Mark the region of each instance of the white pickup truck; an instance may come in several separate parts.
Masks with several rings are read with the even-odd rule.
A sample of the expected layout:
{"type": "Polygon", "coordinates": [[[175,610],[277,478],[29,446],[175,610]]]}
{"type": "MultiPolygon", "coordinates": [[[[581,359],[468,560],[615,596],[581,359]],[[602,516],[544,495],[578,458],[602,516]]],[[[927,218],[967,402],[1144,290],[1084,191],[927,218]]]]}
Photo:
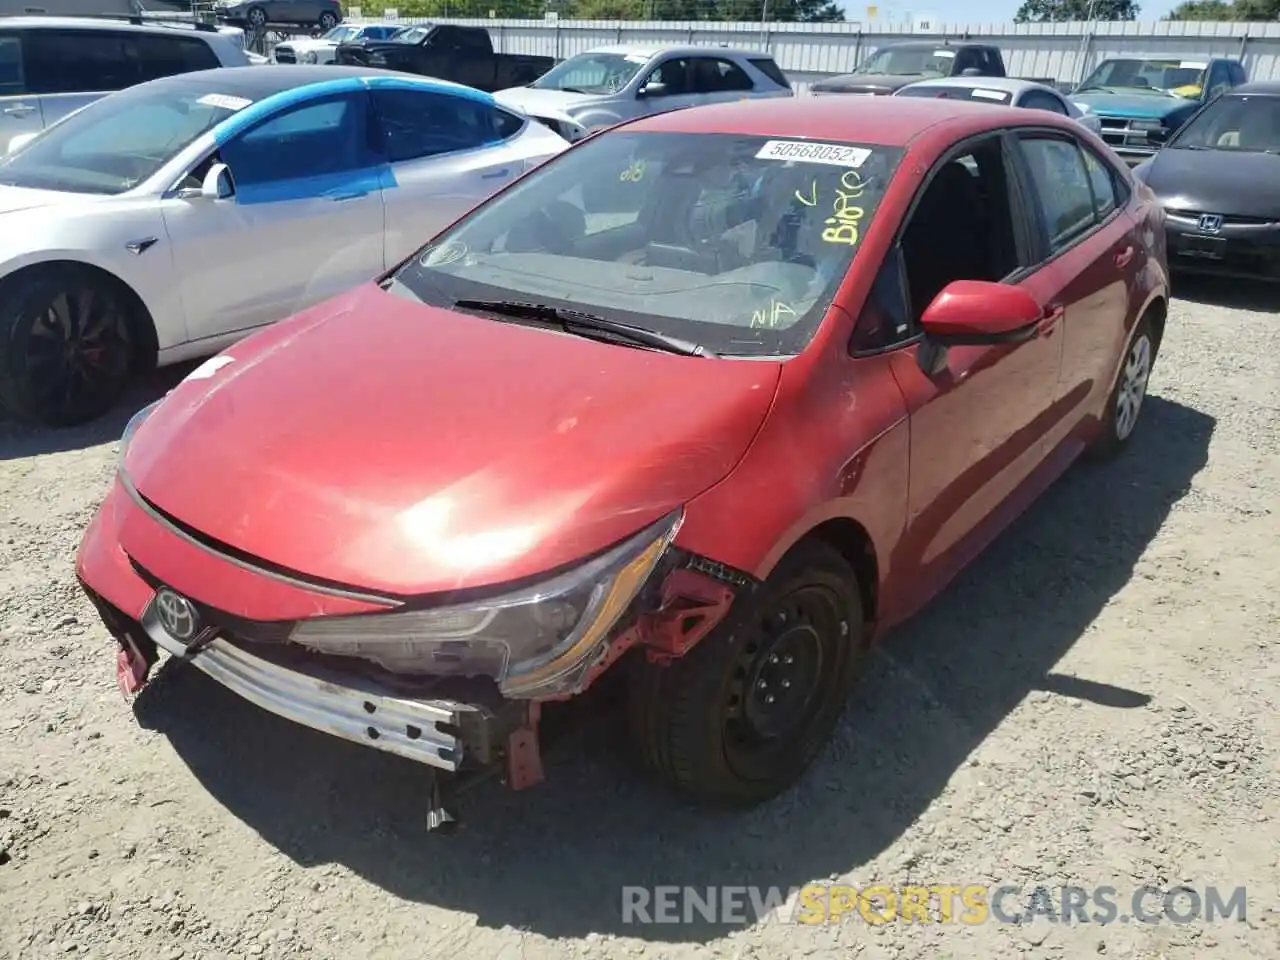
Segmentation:
{"type": "Polygon", "coordinates": [[[321,37],[293,40],[278,44],[272,52],[272,59],[278,64],[322,64],[335,62],[335,52],[339,43],[363,40],[387,40],[405,26],[398,23],[377,23],[359,24],[343,23],[335,26],[321,37]]]}

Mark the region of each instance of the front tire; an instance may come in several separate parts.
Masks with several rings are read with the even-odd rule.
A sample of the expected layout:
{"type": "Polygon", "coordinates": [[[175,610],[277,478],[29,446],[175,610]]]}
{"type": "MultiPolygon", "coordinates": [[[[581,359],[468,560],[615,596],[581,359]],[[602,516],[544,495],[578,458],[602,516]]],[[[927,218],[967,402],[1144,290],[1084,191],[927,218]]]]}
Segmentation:
{"type": "Polygon", "coordinates": [[[1129,442],[1138,425],[1158,347],[1155,331],[1148,315],[1144,315],[1135,328],[1125,352],[1122,368],[1103,415],[1102,431],[1088,451],[1093,460],[1105,460],[1116,456],[1129,442]]]}
{"type": "Polygon", "coordinates": [[[338,23],[338,19],[336,15],[328,10],[320,14],[318,22],[322,33],[326,33],[335,27],[338,23]]]}
{"type": "Polygon", "coordinates": [[[138,348],[126,301],[117,287],[85,270],[69,266],[13,277],[0,287],[0,401],[19,420],[50,427],[74,426],[104,415],[119,400],[135,367],[138,348]]]}
{"type": "Polygon", "coordinates": [[[246,21],[251,30],[259,34],[265,27],[267,23],[267,16],[265,11],[262,7],[254,6],[247,11],[246,17],[246,21]]]}
{"type": "Polygon", "coordinates": [[[646,764],[679,791],[702,803],[749,808],[777,796],[800,778],[829,739],[843,711],[861,662],[863,613],[855,570],[836,550],[817,542],[803,544],[788,555],[745,606],[683,657],[664,667],[637,660],[633,665],[629,698],[631,734],[646,764]]]}

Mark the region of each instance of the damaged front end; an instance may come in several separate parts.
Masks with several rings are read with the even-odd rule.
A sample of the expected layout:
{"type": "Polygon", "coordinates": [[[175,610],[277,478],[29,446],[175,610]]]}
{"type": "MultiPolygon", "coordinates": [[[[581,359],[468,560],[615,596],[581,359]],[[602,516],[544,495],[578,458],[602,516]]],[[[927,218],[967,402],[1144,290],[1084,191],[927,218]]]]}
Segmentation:
{"type": "Polygon", "coordinates": [[[450,794],[494,774],[518,791],[543,779],[539,732],[542,703],[577,697],[628,651],[641,646],[649,658],[661,661],[681,656],[725,617],[738,592],[755,586],[750,577],[672,546],[683,515],[678,510],[574,568],[494,596],[452,594],[445,603],[406,602],[391,611],[280,622],[246,621],[173,591],[158,577],[133,562],[133,569],[153,593],[139,619],[134,620],[81,581],[118,643],[117,678],[125,697],[141,691],[161,652],[191,664],[255,705],[313,729],[423,763],[435,772],[427,820],[429,830],[456,822],[450,794]]]}

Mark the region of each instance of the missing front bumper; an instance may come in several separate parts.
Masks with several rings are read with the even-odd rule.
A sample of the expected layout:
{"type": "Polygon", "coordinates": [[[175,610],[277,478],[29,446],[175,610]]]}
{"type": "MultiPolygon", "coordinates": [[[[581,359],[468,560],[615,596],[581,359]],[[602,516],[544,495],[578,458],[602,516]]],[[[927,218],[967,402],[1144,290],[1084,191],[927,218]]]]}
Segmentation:
{"type": "MultiPolygon", "coordinates": [[[[266,711],[319,731],[450,772],[458,772],[466,759],[462,728],[483,724],[482,710],[472,705],[445,700],[407,698],[384,689],[368,678],[341,674],[313,664],[283,666],[249,653],[222,637],[216,637],[204,644],[189,662],[223,686],[266,711]]],[[[139,624],[153,642],[174,657],[188,658],[188,646],[174,639],[157,621],[154,600],[143,613],[139,624]]]]}

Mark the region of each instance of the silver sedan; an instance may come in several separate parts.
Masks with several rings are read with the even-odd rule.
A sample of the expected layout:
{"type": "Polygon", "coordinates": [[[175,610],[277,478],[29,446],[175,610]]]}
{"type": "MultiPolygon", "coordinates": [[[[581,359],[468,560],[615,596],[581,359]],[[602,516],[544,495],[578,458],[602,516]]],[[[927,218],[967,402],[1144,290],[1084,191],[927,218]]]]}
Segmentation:
{"type": "Polygon", "coordinates": [[[1052,87],[1032,81],[1012,78],[976,77],[949,77],[920,81],[906,85],[895,92],[894,96],[937,97],[1005,105],[1031,109],[1042,109],[1071,117],[1096,134],[1100,136],[1100,117],[1067,99],[1052,87]]]}
{"type": "Polygon", "coordinates": [[[655,47],[644,45],[607,46],[568,58],[527,86],[506,89],[495,94],[497,100],[536,117],[571,143],[598,129],[642,116],[704,104],[736,100],[795,96],[787,79],[768,52],[719,47],[655,47]]]}

